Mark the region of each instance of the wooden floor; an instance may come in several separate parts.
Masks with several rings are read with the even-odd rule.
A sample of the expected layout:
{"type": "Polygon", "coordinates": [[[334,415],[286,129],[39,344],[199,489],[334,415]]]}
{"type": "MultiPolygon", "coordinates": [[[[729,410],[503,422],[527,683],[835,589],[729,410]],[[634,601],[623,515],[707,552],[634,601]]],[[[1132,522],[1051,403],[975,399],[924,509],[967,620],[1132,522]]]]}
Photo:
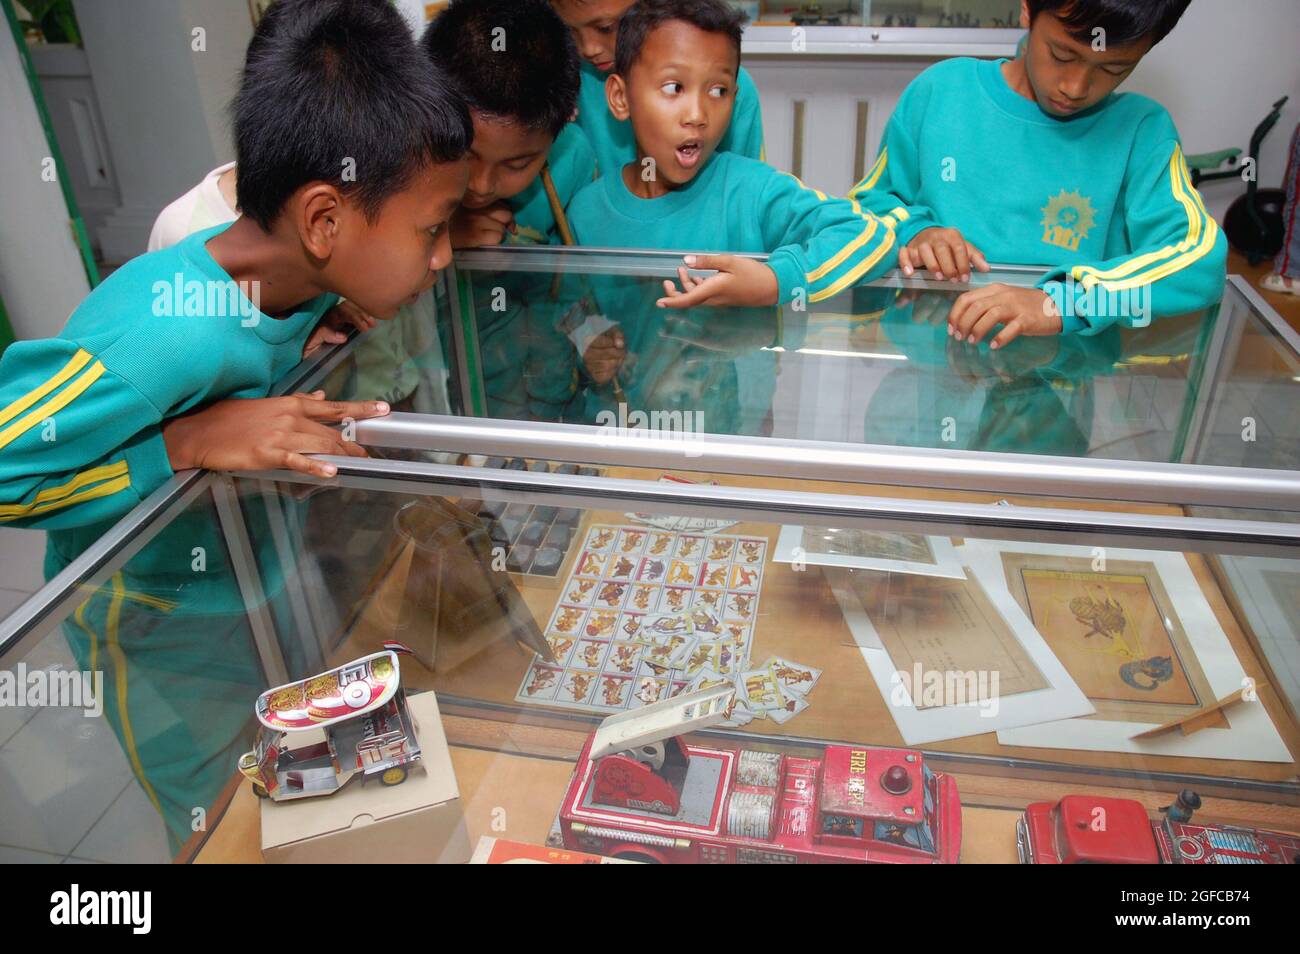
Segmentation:
{"type": "Polygon", "coordinates": [[[1238,274],[1246,278],[1275,310],[1287,320],[1291,327],[1300,333],[1300,296],[1269,291],[1259,286],[1259,281],[1272,271],[1272,259],[1268,259],[1256,266],[1251,266],[1244,256],[1234,250],[1230,250],[1227,270],[1229,274],[1238,274]]]}

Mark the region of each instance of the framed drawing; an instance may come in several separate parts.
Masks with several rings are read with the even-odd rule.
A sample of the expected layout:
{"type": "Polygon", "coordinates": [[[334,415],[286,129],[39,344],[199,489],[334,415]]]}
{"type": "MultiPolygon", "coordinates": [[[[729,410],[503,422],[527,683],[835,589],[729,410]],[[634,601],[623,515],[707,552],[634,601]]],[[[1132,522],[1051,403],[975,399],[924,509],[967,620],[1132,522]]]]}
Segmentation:
{"type": "Polygon", "coordinates": [[[1241,688],[1246,674],[1182,553],[1107,548],[1103,566],[1092,548],[1023,543],[967,542],[959,551],[986,588],[1002,587],[1011,595],[1097,710],[1092,716],[999,731],[999,742],[1010,745],[1265,761],[1291,761],[1291,756],[1262,704],[1239,706],[1219,716],[1218,725],[1188,736],[1172,735],[1137,741],[1132,735],[1192,713],[1241,688]]]}

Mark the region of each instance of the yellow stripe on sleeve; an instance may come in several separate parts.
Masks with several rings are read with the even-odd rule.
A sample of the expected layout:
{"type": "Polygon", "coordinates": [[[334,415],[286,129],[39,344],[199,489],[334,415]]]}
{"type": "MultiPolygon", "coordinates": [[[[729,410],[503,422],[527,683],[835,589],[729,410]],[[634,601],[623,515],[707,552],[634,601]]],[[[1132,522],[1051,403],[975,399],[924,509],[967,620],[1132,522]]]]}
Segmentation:
{"type": "Polygon", "coordinates": [[[56,389],[78,372],[92,359],[91,354],[83,349],[79,349],[73,357],[59,372],[37,388],[5,407],[0,413],[0,426],[4,425],[38,401],[56,389]]]}
{"type": "Polygon", "coordinates": [[[24,517],[32,516],[107,496],[117,493],[130,487],[129,474],[88,488],[59,500],[51,501],[37,505],[34,502],[26,512],[0,515],[0,524],[24,517]]]}
{"type": "Polygon", "coordinates": [[[51,416],[70,403],[94,383],[104,372],[104,366],[101,361],[96,361],[63,391],[0,432],[0,450],[39,422],[51,416]]]}
{"type": "Polygon", "coordinates": [[[882,149],[881,154],[863,179],[850,190],[849,196],[855,196],[862,192],[868,191],[874,187],[879,180],[887,165],[888,147],[882,149]]]}
{"type": "Polygon", "coordinates": [[[809,302],[819,302],[833,296],[839,292],[855,283],[881,259],[894,244],[896,236],[892,230],[887,230],[885,237],[876,250],[830,287],[820,292],[809,296],[809,302]]]}
{"type": "Polygon", "coordinates": [[[806,278],[809,283],[815,283],[836,268],[852,254],[867,243],[873,236],[877,229],[877,221],[873,218],[856,238],[833,256],[812,272],[807,273],[806,278]]]}
{"type": "Polygon", "coordinates": [[[1188,232],[1181,242],[1130,259],[1111,269],[1102,270],[1087,266],[1075,266],[1071,275],[1088,289],[1100,282],[1109,288],[1133,287],[1155,280],[1149,276],[1140,276],[1121,285],[1111,283],[1148,268],[1163,275],[1181,269],[1206,254],[1205,239],[1209,237],[1211,248],[1217,232],[1217,225],[1206,210],[1197,192],[1191,185],[1180,147],[1176,145],[1169,161],[1170,188],[1174,198],[1183,206],[1188,219],[1188,232]]]}
{"type": "Polygon", "coordinates": [[[58,486],[43,489],[29,502],[25,504],[0,505],[0,519],[13,519],[28,515],[36,510],[39,505],[48,504],[56,505],[41,509],[55,509],[55,506],[66,506],[64,499],[86,486],[105,480],[122,477],[128,475],[128,466],[126,460],[108,464],[82,472],[66,483],[58,486]]]}

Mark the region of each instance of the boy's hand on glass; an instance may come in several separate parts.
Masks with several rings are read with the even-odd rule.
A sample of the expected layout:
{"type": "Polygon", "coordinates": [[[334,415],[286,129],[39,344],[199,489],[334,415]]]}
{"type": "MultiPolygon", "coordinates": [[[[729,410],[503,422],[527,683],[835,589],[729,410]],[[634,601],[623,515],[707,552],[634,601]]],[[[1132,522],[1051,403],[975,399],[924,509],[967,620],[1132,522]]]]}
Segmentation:
{"type": "Polygon", "coordinates": [[[512,210],[504,200],[500,200],[480,209],[458,208],[452,216],[451,225],[451,243],[453,248],[469,248],[500,245],[504,239],[507,231],[514,232],[516,228],[512,210]]]}
{"type": "Polygon", "coordinates": [[[995,284],[963,293],[954,303],[948,319],[950,333],[959,340],[977,344],[987,336],[997,324],[1003,327],[989,344],[992,349],[1002,347],[1020,335],[1036,336],[1058,334],[1062,329],[1062,319],[1052,299],[1041,289],[995,284]]]}
{"type": "Polygon", "coordinates": [[[905,275],[911,277],[917,269],[928,269],[938,280],[969,281],[972,267],[981,272],[988,272],[990,268],[982,252],[964,239],[957,229],[938,227],[930,227],[921,231],[905,246],[899,250],[899,266],[905,275]]]}
{"type": "Polygon", "coordinates": [[[656,300],[659,307],[676,308],[687,308],[699,305],[718,306],[755,306],[776,305],[779,295],[779,284],[775,272],[765,264],[743,256],[725,255],[690,255],[683,258],[687,267],[706,270],[714,270],[718,273],[703,279],[690,276],[686,267],[678,267],[678,276],[681,286],[680,291],[672,280],[664,280],[665,297],[656,300]]]}
{"type": "Polygon", "coordinates": [[[626,356],[626,348],[624,336],[620,328],[613,327],[592,339],[583,356],[583,363],[588,373],[594,382],[601,385],[608,383],[617,373],[622,366],[626,356]]]}
{"type": "Polygon", "coordinates": [[[196,468],[225,471],[287,469],[326,478],[336,475],[335,465],[306,457],[307,453],[367,457],[367,451],[341,431],[326,426],[388,415],[390,406],[383,402],[337,402],[324,400],[324,391],[271,398],[221,400],[203,409],[165,421],[162,431],[170,465],[174,471],[196,468]]]}
{"type": "Polygon", "coordinates": [[[340,344],[347,340],[347,329],[354,328],[360,333],[376,326],[376,320],[353,303],[346,301],[341,301],[326,312],[305,343],[302,356],[306,358],[324,344],[340,344]]]}

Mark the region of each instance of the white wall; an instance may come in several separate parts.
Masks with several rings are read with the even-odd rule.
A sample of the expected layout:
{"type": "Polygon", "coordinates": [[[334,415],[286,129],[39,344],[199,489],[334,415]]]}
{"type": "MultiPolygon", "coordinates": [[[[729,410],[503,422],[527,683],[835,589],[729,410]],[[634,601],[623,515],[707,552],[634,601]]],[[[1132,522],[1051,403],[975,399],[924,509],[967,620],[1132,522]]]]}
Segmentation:
{"type": "MultiPolygon", "coordinates": [[[[1156,98],[1170,110],[1189,153],[1215,151],[1234,146],[1246,150],[1253,130],[1281,95],[1291,96],[1280,121],[1265,141],[1259,159],[1259,184],[1276,187],[1284,175],[1287,147],[1300,116],[1300,3],[1295,0],[1194,0],[1175,30],[1143,60],[1124,88],[1156,98]]],[[[1211,212],[1220,218],[1230,202],[1244,191],[1244,184],[1237,179],[1206,183],[1201,189],[1211,212]]]]}
{"type": "Polygon", "coordinates": [[[0,292],[18,339],[56,335],[89,288],[59,182],[42,179],[42,163],[50,153],[11,31],[0,22],[0,114],[3,118],[4,132],[0,137],[0,292]]]}
{"type": "Polygon", "coordinates": [[[225,107],[233,92],[252,27],[247,4],[241,0],[78,0],[75,5],[122,201],[98,233],[105,261],[119,263],[144,252],[154,218],[164,205],[194,185],[206,172],[232,157],[225,107]],[[195,29],[202,29],[201,49],[195,50],[195,29]]]}

